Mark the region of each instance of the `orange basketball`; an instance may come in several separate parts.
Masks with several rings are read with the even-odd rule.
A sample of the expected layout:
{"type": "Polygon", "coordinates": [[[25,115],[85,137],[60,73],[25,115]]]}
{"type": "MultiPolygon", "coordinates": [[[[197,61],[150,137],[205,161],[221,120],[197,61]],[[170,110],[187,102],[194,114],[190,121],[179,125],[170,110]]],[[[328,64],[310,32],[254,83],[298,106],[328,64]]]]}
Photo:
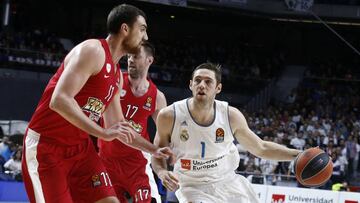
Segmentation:
{"type": "Polygon", "coordinates": [[[295,161],[294,166],[296,178],[302,185],[310,187],[315,187],[320,186],[324,184],[328,181],[332,174],[333,168],[333,164],[330,156],[321,149],[316,147],[317,148],[311,148],[306,150],[300,154],[298,156],[295,161]]]}

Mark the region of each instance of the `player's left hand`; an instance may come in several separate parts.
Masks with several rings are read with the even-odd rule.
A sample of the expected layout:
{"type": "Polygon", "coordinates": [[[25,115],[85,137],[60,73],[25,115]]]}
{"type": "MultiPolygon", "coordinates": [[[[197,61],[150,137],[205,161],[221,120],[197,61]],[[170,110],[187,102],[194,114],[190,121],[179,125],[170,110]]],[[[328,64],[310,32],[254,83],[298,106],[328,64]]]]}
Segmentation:
{"type": "Polygon", "coordinates": [[[159,148],[151,155],[154,156],[156,158],[161,158],[166,159],[170,158],[170,160],[174,160],[174,154],[170,148],[168,147],[161,147],[163,148],[159,148]]]}

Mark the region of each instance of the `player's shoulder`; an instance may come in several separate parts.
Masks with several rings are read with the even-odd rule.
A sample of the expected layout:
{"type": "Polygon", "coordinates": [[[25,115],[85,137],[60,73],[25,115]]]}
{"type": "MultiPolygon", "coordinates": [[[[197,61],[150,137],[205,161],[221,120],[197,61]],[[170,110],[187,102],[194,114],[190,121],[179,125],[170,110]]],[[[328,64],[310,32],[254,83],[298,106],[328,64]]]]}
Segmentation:
{"type": "Polygon", "coordinates": [[[173,106],[175,104],[171,104],[173,105],[167,106],[165,107],[160,110],[159,115],[160,116],[165,119],[173,119],[175,115],[175,112],[173,106]]]}
{"type": "Polygon", "coordinates": [[[74,53],[70,54],[71,59],[77,58],[81,64],[94,64],[94,74],[98,73],[102,67],[106,59],[106,56],[105,51],[101,44],[100,40],[94,39],[90,39],[82,42],[75,47],[72,51],[74,53]]]}
{"type": "Polygon", "coordinates": [[[166,100],[165,94],[161,91],[162,90],[157,89],[157,93],[155,94],[157,94],[157,98],[161,99],[161,100],[165,99],[166,100]]]}
{"type": "Polygon", "coordinates": [[[86,40],[80,43],[74,47],[68,56],[83,57],[84,57],[89,61],[97,60],[101,59],[105,59],[105,51],[102,46],[100,40],[94,39],[88,39],[90,40],[86,40]]]}
{"type": "Polygon", "coordinates": [[[229,105],[228,110],[229,108],[229,116],[230,120],[233,120],[244,119],[244,116],[242,112],[237,108],[229,105]]]}
{"type": "Polygon", "coordinates": [[[105,53],[105,52],[100,41],[101,40],[93,39],[90,39],[86,40],[77,45],[76,48],[80,51],[84,52],[85,53],[90,53],[94,54],[105,53]]]}

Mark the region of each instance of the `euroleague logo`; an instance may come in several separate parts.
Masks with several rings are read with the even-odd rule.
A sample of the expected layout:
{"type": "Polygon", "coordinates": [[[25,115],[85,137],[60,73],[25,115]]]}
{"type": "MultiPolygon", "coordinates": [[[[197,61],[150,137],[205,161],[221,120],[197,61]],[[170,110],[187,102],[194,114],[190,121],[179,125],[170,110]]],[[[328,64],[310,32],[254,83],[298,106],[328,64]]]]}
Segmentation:
{"type": "Polygon", "coordinates": [[[224,141],[225,132],[224,131],[222,128],[218,128],[216,131],[215,136],[216,134],[216,138],[215,143],[220,143],[224,141]]]}
{"type": "Polygon", "coordinates": [[[91,179],[93,184],[93,187],[96,187],[101,185],[100,176],[98,175],[93,175],[91,179]]]}
{"type": "Polygon", "coordinates": [[[152,97],[148,96],[144,105],[143,108],[149,111],[151,111],[152,101],[152,97]]]}
{"type": "Polygon", "coordinates": [[[271,203],[285,203],[285,195],[281,194],[274,194],[272,195],[272,199],[271,203]]]}

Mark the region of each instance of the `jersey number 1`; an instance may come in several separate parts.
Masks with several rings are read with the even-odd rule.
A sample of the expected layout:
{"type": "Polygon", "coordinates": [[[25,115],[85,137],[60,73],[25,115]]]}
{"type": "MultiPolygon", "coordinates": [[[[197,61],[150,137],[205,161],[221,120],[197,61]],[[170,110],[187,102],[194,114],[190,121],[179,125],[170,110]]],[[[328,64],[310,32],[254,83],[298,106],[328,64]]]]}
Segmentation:
{"type": "Polygon", "coordinates": [[[204,158],[205,156],[205,142],[201,141],[201,143],[200,141],[202,149],[201,152],[201,158],[204,158]]]}

